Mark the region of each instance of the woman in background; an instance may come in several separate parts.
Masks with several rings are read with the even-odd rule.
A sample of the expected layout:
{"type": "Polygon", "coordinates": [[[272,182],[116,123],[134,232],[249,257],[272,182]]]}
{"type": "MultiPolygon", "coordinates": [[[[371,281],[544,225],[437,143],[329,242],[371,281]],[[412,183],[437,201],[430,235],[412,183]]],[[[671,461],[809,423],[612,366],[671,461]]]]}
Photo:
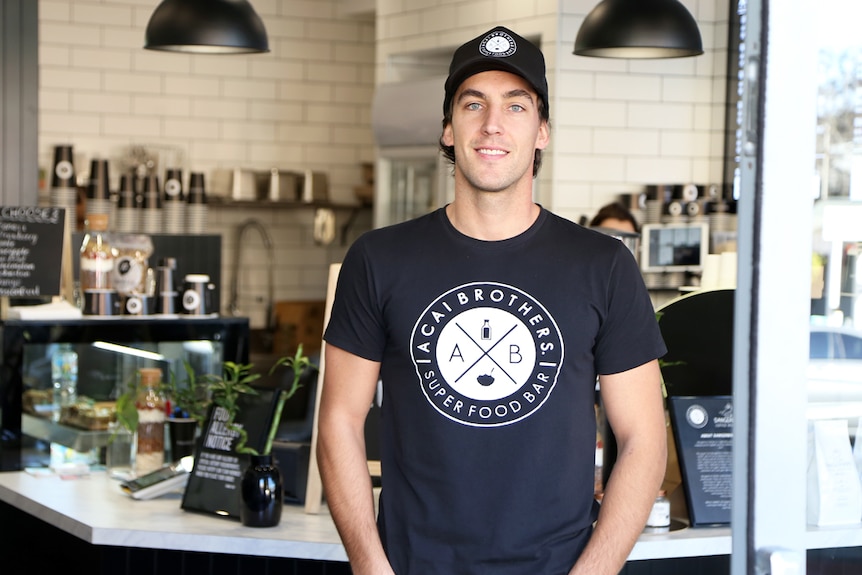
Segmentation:
{"type": "Polygon", "coordinates": [[[625,206],[618,202],[613,202],[602,207],[590,222],[589,227],[599,227],[635,233],[640,233],[640,227],[637,221],[633,215],[625,206]]]}

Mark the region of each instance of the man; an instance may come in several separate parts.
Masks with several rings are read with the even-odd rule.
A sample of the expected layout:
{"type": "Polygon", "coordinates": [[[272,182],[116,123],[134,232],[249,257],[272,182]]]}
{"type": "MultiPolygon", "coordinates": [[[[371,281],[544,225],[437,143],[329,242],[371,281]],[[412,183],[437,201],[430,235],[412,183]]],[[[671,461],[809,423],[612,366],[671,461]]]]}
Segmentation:
{"type": "Polygon", "coordinates": [[[424,217],[365,234],[351,247],[341,269],[326,340],[325,380],[320,410],[318,456],[328,503],[355,574],[440,574],[599,575],[618,573],[644,524],[663,477],[666,445],[657,358],[664,353],[651,304],[632,256],[621,242],[553,215],[532,202],[532,181],[550,137],[548,96],[544,59],[538,48],[511,31],[499,26],[456,50],[446,84],[441,148],[454,163],[455,193],[453,203],[424,217]],[[595,436],[594,389],[598,372],[607,415],[618,441],[619,455],[596,522],[593,488],[595,436]],[[379,377],[383,383],[381,448],[382,484],[376,525],[362,429],[379,377]]]}

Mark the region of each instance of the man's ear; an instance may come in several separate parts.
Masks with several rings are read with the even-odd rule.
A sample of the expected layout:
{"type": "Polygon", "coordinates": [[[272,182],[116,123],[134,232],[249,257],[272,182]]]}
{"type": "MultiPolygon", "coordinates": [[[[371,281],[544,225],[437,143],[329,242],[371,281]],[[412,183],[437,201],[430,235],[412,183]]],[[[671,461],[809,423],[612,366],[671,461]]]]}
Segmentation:
{"type": "Polygon", "coordinates": [[[539,128],[535,145],[536,149],[543,150],[549,145],[550,141],[550,128],[549,124],[547,120],[542,120],[539,128]]]}
{"type": "Polygon", "coordinates": [[[441,137],[441,142],[446,146],[454,146],[454,141],[452,132],[452,128],[451,121],[444,126],[443,131],[441,137]]]}

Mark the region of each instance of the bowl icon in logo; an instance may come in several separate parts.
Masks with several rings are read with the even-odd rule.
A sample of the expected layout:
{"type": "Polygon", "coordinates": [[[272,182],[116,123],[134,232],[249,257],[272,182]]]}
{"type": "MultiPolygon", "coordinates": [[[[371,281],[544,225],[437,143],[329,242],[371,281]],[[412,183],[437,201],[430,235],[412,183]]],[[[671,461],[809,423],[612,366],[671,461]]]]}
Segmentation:
{"type": "Polygon", "coordinates": [[[490,386],[496,380],[493,376],[489,374],[485,374],[477,376],[477,381],[480,385],[485,386],[490,386]]]}

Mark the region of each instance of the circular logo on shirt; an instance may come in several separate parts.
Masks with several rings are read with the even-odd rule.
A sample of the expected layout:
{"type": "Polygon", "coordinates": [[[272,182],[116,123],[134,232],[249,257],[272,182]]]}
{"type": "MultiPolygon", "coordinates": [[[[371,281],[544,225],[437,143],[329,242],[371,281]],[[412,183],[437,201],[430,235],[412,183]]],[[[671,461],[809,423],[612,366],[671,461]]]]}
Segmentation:
{"type": "Polygon", "coordinates": [[[563,343],[559,328],[547,310],[533,298],[521,290],[504,284],[479,282],[462,285],[443,294],[427,307],[415,325],[411,339],[411,354],[423,393],[427,399],[442,415],[466,425],[485,427],[507,425],[526,418],[542,406],[554,389],[563,360],[563,343]]]}
{"type": "Polygon", "coordinates": [[[489,34],[480,42],[479,49],[480,53],[489,57],[507,57],[513,55],[516,51],[517,47],[515,41],[512,36],[502,31],[496,31],[489,34]]]}

